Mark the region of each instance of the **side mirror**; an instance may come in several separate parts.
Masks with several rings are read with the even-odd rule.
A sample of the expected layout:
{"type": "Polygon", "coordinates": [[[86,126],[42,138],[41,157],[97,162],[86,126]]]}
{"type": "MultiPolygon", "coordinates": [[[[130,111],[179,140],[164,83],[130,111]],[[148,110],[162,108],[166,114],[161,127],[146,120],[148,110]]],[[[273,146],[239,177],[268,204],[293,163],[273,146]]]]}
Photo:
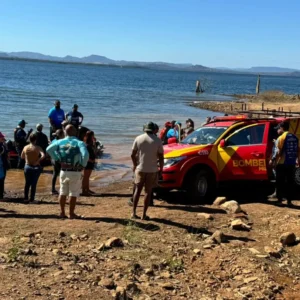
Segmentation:
{"type": "Polygon", "coordinates": [[[224,148],[226,145],[225,139],[223,139],[219,142],[221,143],[219,144],[221,148],[224,148]]]}

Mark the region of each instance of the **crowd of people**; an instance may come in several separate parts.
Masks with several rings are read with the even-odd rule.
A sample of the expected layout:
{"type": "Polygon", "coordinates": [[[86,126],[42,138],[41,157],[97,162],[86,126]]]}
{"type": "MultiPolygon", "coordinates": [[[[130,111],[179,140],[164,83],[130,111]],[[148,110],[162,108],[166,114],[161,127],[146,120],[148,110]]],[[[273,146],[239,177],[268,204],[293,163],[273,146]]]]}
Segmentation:
{"type": "MultiPolygon", "coordinates": [[[[55,101],[54,107],[50,109],[48,116],[50,125],[50,132],[49,139],[43,132],[43,124],[37,124],[35,133],[31,128],[27,133],[25,130],[26,124],[25,120],[20,120],[14,131],[15,148],[18,155],[17,167],[24,170],[25,185],[24,190],[24,203],[36,203],[35,198],[37,183],[43,170],[42,163],[47,157],[51,159],[53,170],[51,190],[53,195],[59,195],[60,211],[60,218],[66,218],[65,205],[68,196],[70,204],[69,218],[74,220],[81,217],[75,213],[76,202],[79,195],[89,196],[94,194],[89,185],[90,177],[96,160],[94,132],[87,130],[84,135],[80,135],[80,126],[83,120],[83,116],[78,110],[78,105],[74,105],[71,111],[65,114],[60,105],[60,101],[55,101]],[[57,177],[60,177],[60,191],[56,190],[57,177]]],[[[134,177],[133,196],[129,203],[133,207],[132,214],[133,219],[139,218],[136,212],[141,192],[145,188],[144,201],[144,208],[141,218],[145,220],[149,218],[147,214],[148,207],[153,204],[153,189],[158,185],[158,180],[162,175],[164,160],[164,150],[163,145],[179,142],[194,131],[194,123],[193,119],[187,119],[184,129],[179,121],[167,121],[160,132],[157,124],[150,122],[144,125],[143,133],[134,140],[131,156],[133,167],[134,177]]],[[[276,128],[279,137],[275,140],[271,158],[269,164],[273,166],[273,170],[276,177],[276,193],[271,197],[275,197],[281,202],[285,196],[290,205],[295,166],[299,151],[298,140],[296,136],[288,132],[290,125],[286,122],[282,122],[276,128]]],[[[0,132],[0,201],[4,196],[4,183],[9,164],[8,148],[5,142],[5,135],[0,132]]],[[[207,117],[202,126],[211,122],[211,118],[207,117]]]]}
{"type": "MultiPolygon", "coordinates": [[[[94,194],[89,185],[90,177],[96,161],[94,132],[88,130],[81,136],[80,127],[84,118],[78,110],[78,105],[74,104],[71,111],[65,114],[58,99],[49,111],[48,116],[50,127],[49,138],[43,131],[43,127],[40,123],[36,125],[36,130],[31,129],[26,132],[26,120],[20,120],[14,131],[14,142],[15,150],[18,156],[17,169],[24,169],[24,203],[38,203],[35,199],[36,189],[40,175],[43,171],[43,162],[48,159],[53,167],[51,190],[52,195],[58,195],[61,210],[60,217],[66,218],[65,206],[67,197],[69,197],[70,205],[69,217],[72,219],[81,217],[75,214],[76,201],[80,194],[84,196],[89,196],[94,194]],[[55,189],[58,176],[60,180],[60,187],[59,192],[55,189]]],[[[185,129],[179,121],[167,122],[159,134],[159,126],[152,122],[144,125],[142,135],[137,137],[133,144],[132,157],[134,176],[134,185],[132,201],[133,210],[132,217],[137,218],[136,210],[142,189],[145,187],[145,195],[143,219],[147,219],[147,210],[152,201],[152,190],[161,175],[163,164],[163,144],[171,143],[179,141],[195,130],[193,119],[187,119],[185,129]],[[158,172],[157,161],[159,161],[160,171],[158,172]]],[[[9,168],[9,161],[8,148],[5,142],[5,135],[0,132],[0,201],[4,196],[4,185],[6,173],[9,168]]]]}
{"type": "MultiPolygon", "coordinates": [[[[36,203],[35,196],[37,184],[40,176],[43,171],[43,163],[47,158],[53,164],[53,172],[51,190],[53,195],[60,195],[60,203],[64,203],[64,197],[69,196],[71,205],[70,215],[71,219],[76,217],[74,210],[76,201],[81,189],[81,194],[85,196],[89,196],[94,193],[89,189],[89,180],[91,173],[94,168],[96,156],[94,131],[80,131],[79,127],[83,120],[83,116],[78,110],[78,105],[75,103],[71,111],[65,114],[60,105],[60,101],[56,100],[48,115],[50,126],[50,132],[49,139],[43,131],[43,124],[36,124],[36,130],[30,129],[27,133],[25,129],[27,122],[21,119],[14,131],[14,148],[17,154],[17,169],[24,169],[24,203],[36,203]],[[68,186],[70,177],[77,178],[81,182],[76,182],[76,190],[68,186]],[[56,189],[56,184],[58,175],[60,178],[60,193],[56,189]],[[73,160],[76,156],[78,157],[75,165],[73,160]],[[82,138],[79,141],[78,137],[82,138]]],[[[4,196],[4,185],[7,171],[10,167],[9,149],[4,134],[0,132],[0,201],[4,196]]],[[[64,216],[64,211],[62,210],[61,216],[64,216]]]]}

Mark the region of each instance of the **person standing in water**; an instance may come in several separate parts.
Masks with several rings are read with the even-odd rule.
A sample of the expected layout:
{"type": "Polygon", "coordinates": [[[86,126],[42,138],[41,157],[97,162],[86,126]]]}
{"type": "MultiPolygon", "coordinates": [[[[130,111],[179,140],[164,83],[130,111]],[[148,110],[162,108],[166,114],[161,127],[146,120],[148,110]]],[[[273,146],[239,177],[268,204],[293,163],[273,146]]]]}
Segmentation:
{"type": "Polygon", "coordinates": [[[50,109],[49,114],[48,112],[48,117],[50,125],[50,139],[52,142],[53,138],[54,140],[53,133],[55,133],[57,129],[62,129],[62,123],[65,119],[65,115],[64,111],[60,108],[61,104],[59,100],[56,100],[54,103],[54,107],[50,109]]]}
{"type": "Polygon", "coordinates": [[[82,123],[84,118],[82,114],[78,111],[78,105],[76,104],[74,104],[72,110],[66,114],[66,120],[68,120],[68,123],[72,125],[77,129],[82,123]]]}

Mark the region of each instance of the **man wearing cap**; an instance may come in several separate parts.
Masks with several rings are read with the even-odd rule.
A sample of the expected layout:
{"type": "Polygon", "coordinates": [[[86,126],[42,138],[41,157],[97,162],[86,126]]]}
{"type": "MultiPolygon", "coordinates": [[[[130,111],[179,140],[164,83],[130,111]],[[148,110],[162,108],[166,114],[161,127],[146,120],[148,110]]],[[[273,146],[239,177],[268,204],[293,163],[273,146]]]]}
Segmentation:
{"type": "Polygon", "coordinates": [[[81,218],[75,212],[76,202],[81,190],[82,176],[81,171],[86,166],[89,159],[89,154],[85,143],[76,138],[76,128],[72,125],[68,125],[66,128],[66,137],[62,139],[54,141],[47,147],[47,152],[53,160],[61,163],[60,182],[60,188],[59,199],[61,210],[60,218],[66,218],[65,210],[66,198],[69,197],[70,205],[70,219],[74,219],[81,218]]]}
{"type": "Polygon", "coordinates": [[[4,181],[5,183],[6,172],[9,166],[8,157],[8,153],[7,148],[5,142],[5,135],[0,132],[0,200],[3,200],[4,194],[4,181]]]}
{"type": "Polygon", "coordinates": [[[297,162],[299,158],[300,151],[298,138],[293,134],[289,132],[289,122],[281,122],[277,127],[278,132],[280,135],[276,142],[278,150],[276,160],[276,192],[278,201],[282,202],[283,198],[286,197],[288,205],[291,205],[292,195],[293,197],[294,183],[295,169],[297,162]]]}
{"type": "Polygon", "coordinates": [[[27,142],[28,139],[33,130],[31,129],[30,129],[27,134],[24,129],[27,123],[26,124],[25,120],[20,120],[17,127],[15,128],[14,133],[14,139],[15,143],[16,151],[18,155],[18,163],[17,168],[19,169],[23,169],[25,164],[25,160],[21,158],[21,154],[23,150],[24,147],[26,146],[27,142]]]}
{"type": "Polygon", "coordinates": [[[76,104],[74,104],[72,110],[66,114],[66,118],[69,122],[69,124],[71,124],[77,129],[82,124],[83,120],[83,115],[79,112],[78,111],[78,105],[76,104]]]}
{"type": "Polygon", "coordinates": [[[49,144],[47,136],[42,132],[43,128],[43,125],[41,124],[37,124],[36,127],[36,137],[37,137],[36,141],[36,145],[40,147],[43,151],[45,154],[46,152],[46,148],[47,148],[49,144]]]}
{"type": "Polygon", "coordinates": [[[145,187],[144,206],[142,218],[144,220],[150,219],[147,215],[147,210],[149,206],[151,200],[152,190],[156,183],[158,174],[158,172],[160,177],[163,169],[164,160],[163,157],[163,151],[162,141],[153,133],[155,130],[155,126],[153,122],[149,122],[144,129],[144,134],[138,136],[135,140],[133,144],[131,157],[133,164],[133,170],[135,173],[135,183],[136,187],[135,192],[133,198],[133,209],[132,218],[135,219],[139,217],[136,214],[136,210],[143,187],[145,187]],[[160,169],[158,170],[157,164],[157,160],[159,160],[159,165],[160,169]]]}
{"type": "Polygon", "coordinates": [[[59,100],[56,100],[54,103],[54,107],[50,109],[48,115],[50,126],[50,139],[51,141],[54,139],[52,134],[58,129],[61,129],[62,127],[62,123],[65,119],[65,115],[64,111],[60,108],[60,104],[61,104],[59,100]]]}

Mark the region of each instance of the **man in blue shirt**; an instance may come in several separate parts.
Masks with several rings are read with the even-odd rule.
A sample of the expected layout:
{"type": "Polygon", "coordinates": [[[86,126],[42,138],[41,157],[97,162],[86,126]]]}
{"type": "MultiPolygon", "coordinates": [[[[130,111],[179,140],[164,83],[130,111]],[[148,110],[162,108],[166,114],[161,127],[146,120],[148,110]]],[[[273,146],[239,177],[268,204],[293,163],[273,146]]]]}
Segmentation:
{"type": "Polygon", "coordinates": [[[71,124],[77,129],[82,124],[83,120],[83,115],[79,112],[78,111],[78,105],[74,103],[72,111],[68,112],[66,115],[66,120],[68,120],[69,124],[71,124]]]}
{"type": "Polygon", "coordinates": [[[48,115],[50,126],[50,139],[51,141],[54,139],[53,134],[58,129],[62,129],[62,123],[65,119],[65,115],[64,111],[60,108],[60,104],[61,104],[59,100],[56,100],[54,103],[54,107],[49,111],[48,115]]]}
{"type": "Polygon", "coordinates": [[[60,218],[66,218],[65,210],[66,198],[69,197],[70,205],[70,219],[76,219],[81,217],[74,213],[75,210],[76,202],[81,190],[82,176],[81,171],[86,166],[89,159],[89,154],[85,143],[76,138],[76,129],[73,125],[68,125],[65,130],[66,134],[66,138],[54,141],[47,147],[47,152],[53,160],[61,163],[60,182],[60,190],[59,199],[61,210],[60,218]]]}

